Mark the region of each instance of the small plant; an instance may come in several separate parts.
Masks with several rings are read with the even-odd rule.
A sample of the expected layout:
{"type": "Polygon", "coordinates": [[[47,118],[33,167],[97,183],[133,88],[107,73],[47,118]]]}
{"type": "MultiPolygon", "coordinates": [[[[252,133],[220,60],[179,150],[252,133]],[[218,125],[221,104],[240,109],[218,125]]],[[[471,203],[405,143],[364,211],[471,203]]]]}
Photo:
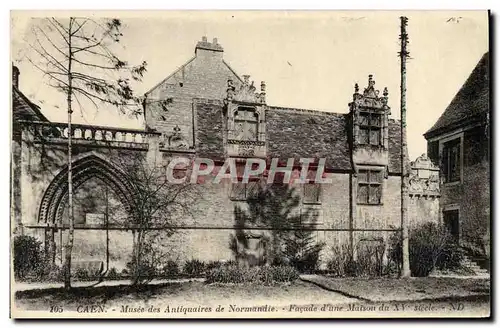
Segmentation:
{"type": "Polygon", "coordinates": [[[357,253],[356,266],[356,276],[373,277],[380,277],[384,272],[384,266],[383,262],[385,250],[385,244],[383,241],[379,241],[375,240],[374,243],[371,241],[364,245],[359,245],[357,253]]]}
{"type": "Polygon", "coordinates": [[[110,279],[115,279],[119,278],[119,275],[115,267],[113,267],[108,271],[107,276],[110,279]]]}
{"type": "Polygon", "coordinates": [[[195,259],[186,262],[183,268],[183,272],[187,275],[192,276],[198,276],[203,274],[205,270],[205,263],[199,260],[195,259]]]}
{"type": "Polygon", "coordinates": [[[88,280],[89,278],[89,274],[86,269],[81,268],[79,268],[75,271],[74,276],[79,280],[88,280]]]}
{"type": "Polygon", "coordinates": [[[146,284],[148,283],[157,276],[157,269],[150,262],[143,258],[140,258],[139,264],[135,261],[135,257],[133,256],[131,261],[126,264],[126,268],[133,283],[134,284],[146,284]]]}
{"type": "Polygon", "coordinates": [[[64,268],[60,267],[57,265],[53,263],[49,262],[46,262],[36,270],[36,275],[37,281],[55,282],[59,282],[63,281],[64,275],[64,268]]]}
{"type": "Polygon", "coordinates": [[[180,272],[179,267],[179,266],[176,262],[172,260],[168,260],[166,264],[163,269],[163,274],[167,277],[173,277],[178,276],[180,272]]]}
{"type": "Polygon", "coordinates": [[[355,265],[352,256],[353,252],[351,247],[347,244],[340,245],[336,245],[331,248],[332,255],[330,259],[327,263],[327,269],[333,276],[340,277],[352,276],[355,275],[355,265]]]}

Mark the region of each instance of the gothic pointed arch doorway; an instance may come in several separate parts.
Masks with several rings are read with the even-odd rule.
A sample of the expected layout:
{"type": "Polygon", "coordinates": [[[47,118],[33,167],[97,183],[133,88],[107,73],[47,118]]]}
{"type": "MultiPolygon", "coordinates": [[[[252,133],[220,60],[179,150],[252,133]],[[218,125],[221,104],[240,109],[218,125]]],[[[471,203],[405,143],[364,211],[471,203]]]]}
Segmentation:
{"type": "MultiPolygon", "coordinates": [[[[126,225],[126,220],[133,216],[134,202],[132,185],[128,182],[126,174],[119,168],[104,158],[93,154],[75,160],[73,164],[73,174],[75,233],[75,240],[72,255],[75,265],[89,266],[90,271],[105,271],[109,270],[110,244],[110,224],[115,226],[126,225]]],[[[39,222],[47,226],[45,233],[45,246],[46,254],[53,263],[62,264],[69,224],[68,205],[67,167],[59,172],[49,185],[42,199],[39,210],[39,222]]],[[[113,232],[113,240],[116,241],[118,232],[113,232]]]]}

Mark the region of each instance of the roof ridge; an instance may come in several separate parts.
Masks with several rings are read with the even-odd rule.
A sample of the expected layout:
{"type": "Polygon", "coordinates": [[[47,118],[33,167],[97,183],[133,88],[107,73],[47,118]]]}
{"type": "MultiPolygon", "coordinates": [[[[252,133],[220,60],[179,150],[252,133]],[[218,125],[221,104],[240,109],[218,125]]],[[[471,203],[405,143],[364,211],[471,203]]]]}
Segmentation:
{"type": "Polygon", "coordinates": [[[299,113],[308,114],[320,115],[335,116],[343,116],[349,113],[346,113],[330,112],[318,110],[306,109],[290,107],[274,106],[268,105],[267,107],[271,109],[283,110],[287,110],[294,111],[299,113]]]}
{"type": "Polygon", "coordinates": [[[182,69],[192,62],[196,57],[197,56],[193,56],[193,57],[183,64],[176,69],[170,74],[165,78],[155,85],[148,91],[143,94],[146,96],[150,94],[150,93],[162,84],[167,80],[173,76],[182,69]]]}
{"type": "MultiPolygon", "coordinates": [[[[478,112],[469,116],[454,118],[452,117],[461,113],[458,111],[465,101],[473,101],[482,96],[479,94],[475,94],[475,98],[473,99],[468,95],[469,89],[476,87],[477,83],[482,83],[489,79],[489,51],[484,53],[476,64],[460,87],[454,95],[442,113],[432,126],[431,128],[424,133],[424,137],[428,137],[455,124],[466,120],[479,114],[478,112]],[[486,76],[481,75],[483,69],[486,69],[486,76]]],[[[472,109],[474,109],[467,106],[469,115],[472,109]]],[[[489,84],[485,86],[481,88],[485,88],[489,91],[489,84]]]]}
{"type": "Polygon", "coordinates": [[[12,90],[19,95],[22,100],[35,112],[35,114],[41,117],[41,120],[49,121],[46,116],[42,113],[41,108],[41,107],[32,102],[19,88],[14,85],[12,85],[12,90]]]}
{"type": "Polygon", "coordinates": [[[241,78],[236,72],[229,64],[230,63],[226,62],[223,58],[222,60],[223,64],[225,64],[230,71],[238,78],[240,82],[244,82],[243,81],[241,78]]]}

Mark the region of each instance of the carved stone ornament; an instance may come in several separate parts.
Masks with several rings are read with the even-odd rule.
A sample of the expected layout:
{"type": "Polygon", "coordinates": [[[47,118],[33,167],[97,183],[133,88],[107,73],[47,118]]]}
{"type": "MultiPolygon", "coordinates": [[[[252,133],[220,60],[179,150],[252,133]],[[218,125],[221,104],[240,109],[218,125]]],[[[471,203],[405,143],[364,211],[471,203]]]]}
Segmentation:
{"type": "Polygon", "coordinates": [[[419,194],[437,194],[440,192],[439,179],[439,171],[438,169],[427,156],[426,154],[422,154],[413,162],[411,164],[412,171],[409,177],[408,184],[408,189],[410,193],[419,194]],[[426,172],[426,176],[419,176],[419,172],[426,172]]]}
{"type": "Polygon", "coordinates": [[[170,133],[163,133],[161,138],[160,145],[161,148],[180,149],[184,149],[188,148],[188,146],[187,142],[184,137],[179,126],[177,125],[173,128],[173,132],[169,134],[170,133]]]}
{"type": "Polygon", "coordinates": [[[264,81],[261,82],[261,93],[256,92],[256,88],[253,80],[250,84],[249,80],[250,76],[248,75],[243,76],[244,80],[238,89],[230,78],[227,83],[227,92],[225,101],[228,102],[235,101],[248,103],[265,104],[265,95],[266,85],[264,81]]]}
{"type": "Polygon", "coordinates": [[[374,108],[384,110],[389,110],[388,103],[388,89],[384,88],[381,98],[379,90],[375,89],[375,82],[371,73],[368,78],[368,86],[364,89],[363,94],[359,93],[359,86],[356,82],[354,89],[353,100],[354,106],[359,107],[374,108]]]}

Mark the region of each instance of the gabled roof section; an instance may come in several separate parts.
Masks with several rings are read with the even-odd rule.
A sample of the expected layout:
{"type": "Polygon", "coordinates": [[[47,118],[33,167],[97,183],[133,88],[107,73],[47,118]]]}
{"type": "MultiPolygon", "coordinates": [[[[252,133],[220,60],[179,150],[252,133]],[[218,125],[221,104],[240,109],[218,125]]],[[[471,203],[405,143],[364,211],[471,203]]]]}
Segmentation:
{"type": "MultiPolygon", "coordinates": [[[[169,75],[145,93],[145,97],[151,93],[157,88],[171,78],[177,74],[177,73],[185,68],[195,60],[198,57],[194,56],[190,59],[184,64],[179,67],[175,70],[169,75]]],[[[241,84],[243,81],[242,79],[228,63],[224,60],[222,60],[223,64],[235,75],[241,84]]]]}
{"type": "Polygon", "coordinates": [[[12,105],[13,121],[15,122],[20,120],[43,121],[48,122],[49,120],[44,116],[40,110],[40,107],[31,102],[16,86],[12,85],[12,105]]]}
{"type": "Polygon", "coordinates": [[[423,135],[427,138],[443,133],[458,127],[462,124],[480,117],[489,111],[489,51],[483,55],[483,56],[444,112],[437,121],[432,128],[423,135]]]}
{"type": "Polygon", "coordinates": [[[158,83],[148,91],[145,94],[146,96],[156,89],[158,87],[168,80],[191,63],[196,59],[196,56],[194,56],[190,59],[184,64],[179,67],[175,70],[169,75],[161,81],[158,83]]]}

